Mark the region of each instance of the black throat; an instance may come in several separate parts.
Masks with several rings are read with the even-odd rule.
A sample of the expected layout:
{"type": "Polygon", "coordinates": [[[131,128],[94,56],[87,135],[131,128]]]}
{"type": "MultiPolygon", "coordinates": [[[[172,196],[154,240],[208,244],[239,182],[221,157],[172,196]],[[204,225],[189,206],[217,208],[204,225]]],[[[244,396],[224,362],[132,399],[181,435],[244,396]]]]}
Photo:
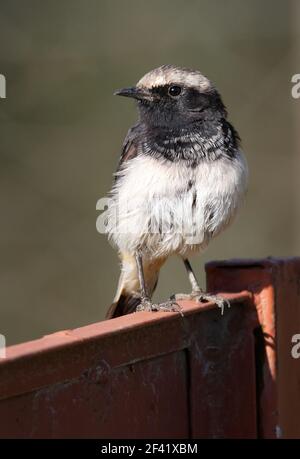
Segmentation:
{"type": "Polygon", "coordinates": [[[223,157],[233,160],[237,153],[239,146],[239,137],[233,126],[224,118],[212,120],[203,120],[187,124],[189,125],[169,128],[157,126],[153,128],[146,125],[143,126],[143,135],[141,139],[143,153],[158,159],[162,159],[173,162],[182,162],[191,167],[195,167],[203,161],[215,161],[223,157]]]}

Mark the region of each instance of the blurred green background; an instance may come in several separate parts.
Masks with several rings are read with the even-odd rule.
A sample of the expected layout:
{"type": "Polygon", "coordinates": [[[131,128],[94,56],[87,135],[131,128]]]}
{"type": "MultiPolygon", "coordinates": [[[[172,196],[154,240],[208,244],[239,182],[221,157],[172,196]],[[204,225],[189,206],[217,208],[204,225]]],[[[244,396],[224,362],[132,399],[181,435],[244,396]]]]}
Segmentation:
{"type": "MultiPolygon", "coordinates": [[[[96,233],[96,201],[109,191],[124,135],[137,117],[133,101],[112,97],[115,88],[134,84],[147,71],[167,62],[199,69],[216,83],[228,108],[231,120],[241,135],[250,170],[250,184],[246,203],[234,225],[212,243],[204,255],[191,261],[204,284],[203,263],[212,259],[297,255],[299,248],[299,141],[297,135],[300,101],[291,97],[291,75],[300,72],[300,1],[268,0],[153,0],[42,0],[0,0],[0,71],[7,79],[7,99],[0,99],[0,184],[1,220],[0,333],[5,334],[9,345],[63,329],[72,328],[101,320],[114,295],[119,273],[118,258],[104,236],[96,233]]],[[[189,287],[182,263],[174,257],[163,269],[156,297],[163,299],[175,291],[188,291],[189,287]]]]}

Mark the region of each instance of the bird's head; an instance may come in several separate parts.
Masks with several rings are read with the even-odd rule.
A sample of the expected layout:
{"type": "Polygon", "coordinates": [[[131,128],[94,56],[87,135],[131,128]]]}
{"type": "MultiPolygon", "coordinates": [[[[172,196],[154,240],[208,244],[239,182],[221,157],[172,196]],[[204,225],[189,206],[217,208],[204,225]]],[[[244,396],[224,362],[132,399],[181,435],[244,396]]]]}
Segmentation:
{"type": "Polygon", "coordinates": [[[176,127],[185,126],[195,121],[215,119],[226,117],[226,110],[224,105],[218,92],[209,80],[198,71],[167,65],[165,65],[151,71],[141,78],[135,87],[126,88],[116,91],[114,94],[133,98],[137,100],[141,121],[151,126],[172,127],[176,127]]]}

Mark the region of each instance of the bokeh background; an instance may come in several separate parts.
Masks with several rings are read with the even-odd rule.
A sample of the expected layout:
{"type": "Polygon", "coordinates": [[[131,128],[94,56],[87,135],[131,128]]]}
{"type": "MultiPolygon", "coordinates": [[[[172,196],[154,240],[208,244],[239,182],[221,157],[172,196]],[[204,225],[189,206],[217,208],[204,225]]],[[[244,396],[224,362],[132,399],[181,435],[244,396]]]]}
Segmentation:
{"type": "MultiPolygon", "coordinates": [[[[240,257],[289,256],[298,254],[300,246],[299,181],[300,166],[298,133],[300,101],[291,97],[291,76],[300,72],[300,2],[283,0],[151,0],[0,0],[0,71],[7,79],[7,99],[0,99],[0,194],[1,212],[0,333],[5,334],[9,345],[63,329],[71,328],[102,320],[114,294],[119,274],[118,257],[104,237],[96,232],[96,201],[108,192],[126,130],[137,119],[133,101],[112,97],[115,88],[134,84],[145,72],[166,62],[199,69],[216,83],[229,110],[231,120],[240,133],[250,169],[250,185],[245,205],[234,225],[211,244],[205,254],[192,260],[202,285],[205,281],[203,266],[207,260],[240,257]]],[[[187,291],[189,287],[181,262],[174,257],[163,269],[156,297],[163,299],[175,291],[187,291]]]]}

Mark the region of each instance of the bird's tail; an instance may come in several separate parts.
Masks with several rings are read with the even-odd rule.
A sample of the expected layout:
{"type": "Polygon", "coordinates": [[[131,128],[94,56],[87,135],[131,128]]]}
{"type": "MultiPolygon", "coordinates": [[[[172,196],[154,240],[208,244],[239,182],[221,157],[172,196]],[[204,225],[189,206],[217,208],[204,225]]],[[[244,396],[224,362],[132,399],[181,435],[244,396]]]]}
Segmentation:
{"type": "MultiPolygon", "coordinates": [[[[106,314],[106,319],[114,318],[134,312],[141,301],[140,288],[136,264],[134,256],[127,254],[121,254],[122,265],[122,269],[116,294],[113,302],[106,314]]],[[[166,258],[159,258],[150,261],[146,259],[143,260],[143,267],[146,287],[148,295],[151,297],[156,287],[158,280],[159,271],[166,258]]]]}

